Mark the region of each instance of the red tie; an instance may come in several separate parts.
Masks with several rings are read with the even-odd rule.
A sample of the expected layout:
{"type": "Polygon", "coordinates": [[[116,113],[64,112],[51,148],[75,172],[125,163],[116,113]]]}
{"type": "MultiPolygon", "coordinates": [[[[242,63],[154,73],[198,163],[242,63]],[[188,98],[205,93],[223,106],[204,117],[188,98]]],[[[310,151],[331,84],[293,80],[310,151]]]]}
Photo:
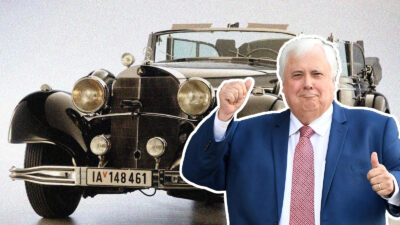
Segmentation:
{"type": "Polygon", "coordinates": [[[295,150],[293,165],[290,211],[290,225],[314,225],[315,221],[314,214],[314,159],[313,148],[310,139],[311,136],[314,132],[310,126],[303,126],[300,130],[300,138],[295,150]]]}

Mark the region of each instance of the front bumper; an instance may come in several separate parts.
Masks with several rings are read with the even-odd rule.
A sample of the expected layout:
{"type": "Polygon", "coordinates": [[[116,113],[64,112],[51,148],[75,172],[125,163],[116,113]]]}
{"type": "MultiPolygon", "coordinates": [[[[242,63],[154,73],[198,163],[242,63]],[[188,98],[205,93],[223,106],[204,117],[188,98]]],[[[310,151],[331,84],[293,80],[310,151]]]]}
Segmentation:
{"type": "MultiPolygon", "coordinates": [[[[61,166],[37,166],[39,167],[19,168],[12,167],[9,171],[11,172],[10,177],[14,180],[23,180],[34,183],[46,185],[76,186],[90,187],[91,186],[102,187],[100,186],[109,187],[111,185],[94,185],[88,184],[88,169],[105,169],[107,168],[87,167],[61,166]]],[[[186,183],[180,176],[179,171],[164,170],[160,169],[153,170],[140,170],[151,172],[152,176],[151,186],[146,187],[131,185],[129,187],[140,189],[147,188],[166,189],[164,190],[173,189],[196,189],[196,188],[186,183]]],[[[111,187],[127,187],[126,185],[114,185],[111,187]]]]}

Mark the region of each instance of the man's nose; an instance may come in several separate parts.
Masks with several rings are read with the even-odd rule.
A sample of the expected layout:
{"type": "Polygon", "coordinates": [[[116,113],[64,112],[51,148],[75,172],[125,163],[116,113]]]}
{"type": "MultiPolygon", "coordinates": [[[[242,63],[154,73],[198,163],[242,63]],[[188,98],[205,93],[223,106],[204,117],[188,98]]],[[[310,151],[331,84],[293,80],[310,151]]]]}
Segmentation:
{"type": "Polygon", "coordinates": [[[312,89],[313,87],[313,79],[311,75],[310,74],[306,74],[304,77],[304,88],[307,89],[312,89]]]}

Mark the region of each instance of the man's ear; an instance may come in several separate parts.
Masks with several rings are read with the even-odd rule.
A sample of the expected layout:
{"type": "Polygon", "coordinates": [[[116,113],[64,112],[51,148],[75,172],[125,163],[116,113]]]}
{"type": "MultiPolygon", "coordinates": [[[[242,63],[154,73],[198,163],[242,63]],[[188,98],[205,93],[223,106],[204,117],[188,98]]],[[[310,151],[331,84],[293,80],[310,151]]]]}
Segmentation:
{"type": "Polygon", "coordinates": [[[280,90],[281,88],[281,93],[284,93],[285,90],[284,85],[285,81],[282,81],[281,79],[280,90]]]}
{"type": "Polygon", "coordinates": [[[333,77],[332,79],[334,90],[337,91],[339,87],[339,82],[336,82],[336,80],[340,79],[336,77],[333,77]]]}

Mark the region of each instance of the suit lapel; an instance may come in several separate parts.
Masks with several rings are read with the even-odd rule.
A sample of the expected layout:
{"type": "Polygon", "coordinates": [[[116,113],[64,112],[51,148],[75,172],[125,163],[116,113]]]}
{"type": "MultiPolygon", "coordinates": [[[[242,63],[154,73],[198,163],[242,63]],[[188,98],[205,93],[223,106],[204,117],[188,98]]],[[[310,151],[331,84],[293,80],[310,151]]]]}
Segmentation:
{"type": "Polygon", "coordinates": [[[280,117],[275,124],[274,129],[272,133],[273,153],[274,162],[275,178],[277,208],[278,220],[281,214],[285,187],[287,160],[288,140],[290,116],[290,111],[286,110],[280,114],[280,117]]]}
{"type": "Polygon", "coordinates": [[[335,172],[337,164],[342,153],[345,139],[348,127],[345,125],[346,117],[342,107],[338,106],[334,101],[333,106],[333,111],[331,128],[330,132],[328,148],[326,158],[326,162],[324,176],[322,196],[321,209],[321,215],[322,215],[330,189],[335,172]]]}

